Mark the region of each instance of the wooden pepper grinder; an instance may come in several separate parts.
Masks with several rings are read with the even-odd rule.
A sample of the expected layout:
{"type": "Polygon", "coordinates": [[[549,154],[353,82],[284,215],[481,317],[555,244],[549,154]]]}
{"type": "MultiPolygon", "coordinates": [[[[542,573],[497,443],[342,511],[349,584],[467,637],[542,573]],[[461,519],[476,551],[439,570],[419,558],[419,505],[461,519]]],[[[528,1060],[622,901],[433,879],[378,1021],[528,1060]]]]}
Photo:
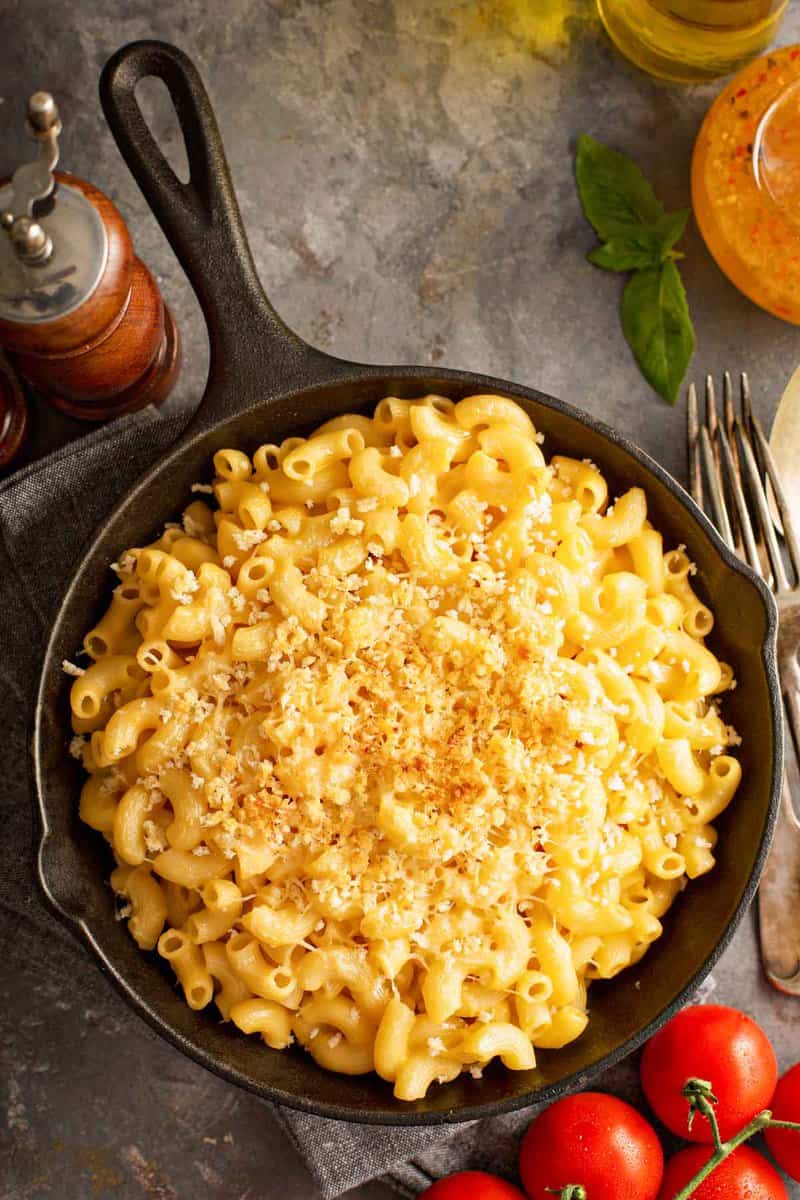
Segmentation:
{"type": "Polygon", "coordinates": [[[80,419],[101,420],[165,400],[179,372],[179,341],[176,326],[150,271],[135,255],[130,235],[118,210],[106,195],[83,179],[56,170],[61,122],[52,95],[37,91],[28,102],[27,130],[39,146],[37,159],[18,168],[11,180],[0,183],[0,343],[18,373],[60,410],[80,419]]]}

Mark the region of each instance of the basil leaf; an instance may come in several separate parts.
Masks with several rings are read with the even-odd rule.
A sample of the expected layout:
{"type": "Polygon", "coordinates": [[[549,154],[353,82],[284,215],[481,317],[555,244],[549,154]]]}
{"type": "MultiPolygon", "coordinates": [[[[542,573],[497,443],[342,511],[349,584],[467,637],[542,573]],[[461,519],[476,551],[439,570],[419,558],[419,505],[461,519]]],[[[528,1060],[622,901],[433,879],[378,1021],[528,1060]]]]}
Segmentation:
{"type": "Polygon", "coordinates": [[[603,145],[585,133],[578,138],[576,158],[576,179],[584,213],[602,240],[608,240],[640,229],[642,225],[653,226],[665,218],[665,210],[656,197],[651,186],[631,159],[603,145]]]}
{"type": "Polygon", "coordinates": [[[695,339],[685,293],[678,269],[672,259],[666,259],[661,266],[638,271],[627,284],[622,301],[622,322],[624,334],[644,376],[654,389],[670,404],[675,403],[695,346],[695,339]]]}
{"type": "Polygon", "coordinates": [[[661,236],[653,231],[644,230],[640,235],[617,236],[597,247],[587,255],[589,261],[594,265],[610,271],[623,272],[659,266],[664,256],[661,236]]]}
{"type": "Polygon", "coordinates": [[[614,236],[588,254],[589,261],[600,268],[619,272],[659,266],[682,235],[689,215],[688,209],[672,214],[666,214],[653,228],[641,227],[628,233],[614,236]]]}
{"type": "Polygon", "coordinates": [[[662,242],[663,252],[662,257],[666,257],[667,252],[673,248],[683,235],[689,216],[689,210],[685,209],[666,214],[656,227],[662,242]]]}

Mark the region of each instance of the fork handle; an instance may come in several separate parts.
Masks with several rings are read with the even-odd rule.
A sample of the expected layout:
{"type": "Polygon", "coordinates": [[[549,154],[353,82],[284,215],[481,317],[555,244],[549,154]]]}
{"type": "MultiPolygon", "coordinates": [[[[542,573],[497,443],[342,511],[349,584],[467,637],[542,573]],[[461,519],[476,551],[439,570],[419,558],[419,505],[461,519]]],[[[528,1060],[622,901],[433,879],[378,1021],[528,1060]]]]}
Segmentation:
{"type": "Polygon", "coordinates": [[[800,996],[800,881],[800,822],[795,814],[788,780],[785,774],[774,840],[759,888],[759,932],[762,963],[769,982],[782,993],[800,996]]]}

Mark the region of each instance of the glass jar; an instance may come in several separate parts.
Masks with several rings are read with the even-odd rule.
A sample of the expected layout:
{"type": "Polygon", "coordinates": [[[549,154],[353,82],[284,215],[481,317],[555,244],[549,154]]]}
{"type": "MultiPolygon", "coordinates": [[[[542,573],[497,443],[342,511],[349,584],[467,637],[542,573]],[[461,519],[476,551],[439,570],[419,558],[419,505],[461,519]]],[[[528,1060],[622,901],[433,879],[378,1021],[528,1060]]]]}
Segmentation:
{"type": "Polygon", "coordinates": [[[731,73],[765,50],[774,38],[789,0],[597,0],[600,16],[611,38],[621,52],[638,66],[656,76],[680,82],[701,82],[731,73]]]}
{"type": "Polygon", "coordinates": [[[750,64],[726,86],[711,107],[698,134],[692,161],[692,195],[695,218],[708,248],[729,279],[754,302],[783,319],[800,325],[800,45],[778,49],[750,64]]]}

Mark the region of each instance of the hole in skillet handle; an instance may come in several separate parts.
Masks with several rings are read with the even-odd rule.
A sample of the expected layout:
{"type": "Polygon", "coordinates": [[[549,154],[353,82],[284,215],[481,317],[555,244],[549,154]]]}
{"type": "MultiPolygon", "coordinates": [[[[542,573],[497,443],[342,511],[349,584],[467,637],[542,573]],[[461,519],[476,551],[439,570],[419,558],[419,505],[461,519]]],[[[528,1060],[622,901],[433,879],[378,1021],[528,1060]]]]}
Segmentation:
{"type": "Polygon", "coordinates": [[[152,76],[140,79],[135,88],[135,96],[147,125],[154,130],[157,142],[161,146],[166,160],[180,184],[185,185],[190,182],[190,167],[184,135],[168,87],[162,79],[152,76]]]}

